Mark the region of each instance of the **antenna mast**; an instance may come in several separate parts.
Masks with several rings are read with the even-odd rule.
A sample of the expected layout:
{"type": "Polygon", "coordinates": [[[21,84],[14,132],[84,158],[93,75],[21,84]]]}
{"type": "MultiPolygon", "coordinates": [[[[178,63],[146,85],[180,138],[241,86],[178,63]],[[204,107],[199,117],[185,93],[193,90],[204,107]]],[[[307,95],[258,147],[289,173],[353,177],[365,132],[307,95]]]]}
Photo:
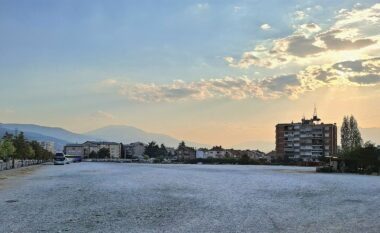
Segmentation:
{"type": "Polygon", "coordinates": [[[314,104],[314,108],[313,121],[319,121],[322,119],[318,118],[317,113],[317,109],[316,104],[314,104]]]}

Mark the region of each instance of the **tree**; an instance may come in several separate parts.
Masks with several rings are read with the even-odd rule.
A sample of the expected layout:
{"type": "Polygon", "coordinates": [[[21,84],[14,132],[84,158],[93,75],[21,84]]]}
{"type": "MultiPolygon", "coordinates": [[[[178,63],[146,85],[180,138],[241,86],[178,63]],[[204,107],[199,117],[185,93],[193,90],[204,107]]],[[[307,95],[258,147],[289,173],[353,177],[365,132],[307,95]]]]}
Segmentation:
{"type": "Polygon", "coordinates": [[[151,158],[155,158],[159,157],[160,153],[160,149],[158,145],[157,146],[156,142],[153,141],[151,142],[146,146],[144,154],[149,156],[151,158]]]}
{"type": "Polygon", "coordinates": [[[14,158],[19,159],[25,159],[25,158],[30,152],[28,148],[28,144],[24,136],[24,134],[25,133],[21,132],[19,134],[15,136],[13,142],[16,149],[15,151],[14,158]]]}
{"type": "Polygon", "coordinates": [[[98,151],[97,156],[98,154],[98,158],[110,158],[110,150],[107,148],[102,148],[98,151]]]}
{"type": "Polygon", "coordinates": [[[42,155],[43,157],[44,152],[44,148],[42,148],[42,146],[36,141],[32,141],[31,143],[30,141],[30,146],[31,146],[35,154],[35,158],[37,159],[41,159],[42,155]]]}
{"type": "Polygon", "coordinates": [[[222,146],[213,146],[211,149],[211,150],[220,151],[224,150],[222,146]]]}
{"type": "Polygon", "coordinates": [[[343,152],[351,151],[350,150],[350,129],[349,118],[348,116],[344,116],[342,125],[341,130],[341,144],[343,152]]]}
{"type": "Polygon", "coordinates": [[[33,158],[39,160],[49,160],[53,158],[54,157],[53,153],[49,151],[42,147],[40,143],[36,141],[32,141],[29,143],[34,152],[34,154],[33,158]]]}
{"type": "Polygon", "coordinates": [[[240,159],[239,158],[239,163],[245,165],[250,163],[250,158],[247,153],[244,153],[240,159]]]}
{"type": "Polygon", "coordinates": [[[0,141],[0,159],[5,160],[3,161],[8,161],[10,157],[12,157],[15,152],[16,149],[13,144],[11,140],[7,139],[4,139],[0,141]]]}
{"type": "Polygon", "coordinates": [[[354,149],[358,148],[362,146],[363,141],[361,137],[361,134],[358,128],[358,124],[355,118],[351,115],[349,122],[351,132],[350,136],[352,137],[350,138],[351,144],[351,150],[354,149]]]}
{"type": "Polygon", "coordinates": [[[97,158],[97,153],[95,151],[91,151],[89,155],[89,158],[97,158]]]}
{"type": "Polygon", "coordinates": [[[33,149],[25,138],[23,132],[20,132],[19,134],[15,136],[13,140],[13,144],[15,147],[15,152],[13,157],[12,158],[12,166],[14,169],[14,165],[15,159],[20,159],[25,160],[26,158],[30,158],[29,159],[34,157],[35,153],[33,149]]]}
{"type": "Polygon", "coordinates": [[[160,157],[166,158],[168,156],[168,152],[164,144],[161,144],[159,151],[160,157]]]}
{"type": "Polygon", "coordinates": [[[182,150],[186,148],[185,142],[183,141],[182,140],[179,144],[177,149],[180,150],[182,150]]]}
{"type": "Polygon", "coordinates": [[[380,171],[380,150],[374,144],[370,142],[366,142],[363,147],[358,147],[348,152],[344,153],[345,171],[352,172],[356,172],[370,174],[374,172],[379,173],[380,171]]]}
{"type": "Polygon", "coordinates": [[[29,159],[35,159],[36,153],[33,149],[31,145],[28,143],[26,148],[25,151],[26,153],[24,158],[29,159]]]}
{"type": "Polygon", "coordinates": [[[362,141],[361,134],[358,127],[358,124],[355,118],[351,114],[350,118],[348,115],[344,117],[341,129],[341,142],[343,153],[351,151],[362,146],[362,141]]]}

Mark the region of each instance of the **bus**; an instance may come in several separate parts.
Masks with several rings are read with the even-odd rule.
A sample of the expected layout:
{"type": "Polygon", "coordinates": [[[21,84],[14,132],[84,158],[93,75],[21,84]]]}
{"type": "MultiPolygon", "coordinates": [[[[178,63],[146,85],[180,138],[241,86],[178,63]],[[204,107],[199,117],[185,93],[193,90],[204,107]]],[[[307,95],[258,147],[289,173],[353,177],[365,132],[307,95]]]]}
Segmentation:
{"type": "Polygon", "coordinates": [[[77,162],[81,162],[82,160],[82,156],[80,155],[65,155],[66,159],[67,159],[71,162],[75,163],[77,162]]]}
{"type": "Polygon", "coordinates": [[[66,159],[64,153],[58,152],[60,153],[56,153],[54,159],[54,165],[64,165],[66,161],[66,159]]]}

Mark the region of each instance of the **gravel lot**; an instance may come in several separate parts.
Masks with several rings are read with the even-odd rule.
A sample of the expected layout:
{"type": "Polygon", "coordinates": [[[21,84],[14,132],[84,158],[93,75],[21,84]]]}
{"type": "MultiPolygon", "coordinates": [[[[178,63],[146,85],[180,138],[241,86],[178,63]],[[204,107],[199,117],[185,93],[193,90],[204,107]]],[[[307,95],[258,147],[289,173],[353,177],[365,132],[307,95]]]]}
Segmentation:
{"type": "Polygon", "coordinates": [[[41,166],[33,172],[0,180],[0,232],[190,232],[334,232],[380,232],[380,177],[342,174],[315,174],[313,168],[304,168],[276,166],[242,166],[126,164],[108,163],[80,163],[61,166],[41,166]]]}

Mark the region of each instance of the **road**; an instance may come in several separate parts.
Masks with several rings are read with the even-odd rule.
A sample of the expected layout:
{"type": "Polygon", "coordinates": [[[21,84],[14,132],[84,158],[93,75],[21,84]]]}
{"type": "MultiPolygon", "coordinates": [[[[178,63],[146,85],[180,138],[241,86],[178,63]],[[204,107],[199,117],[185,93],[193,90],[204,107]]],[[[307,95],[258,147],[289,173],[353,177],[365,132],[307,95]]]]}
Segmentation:
{"type": "Polygon", "coordinates": [[[6,179],[0,179],[0,232],[161,232],[320,232],[380,232],[380,177],[342,174],[318,174],[313,172],[313,168],[262,166],[170,165],[100,163],[80,163],[61,166],[41,166],[28,174],[20,175],[6,179]]]}

